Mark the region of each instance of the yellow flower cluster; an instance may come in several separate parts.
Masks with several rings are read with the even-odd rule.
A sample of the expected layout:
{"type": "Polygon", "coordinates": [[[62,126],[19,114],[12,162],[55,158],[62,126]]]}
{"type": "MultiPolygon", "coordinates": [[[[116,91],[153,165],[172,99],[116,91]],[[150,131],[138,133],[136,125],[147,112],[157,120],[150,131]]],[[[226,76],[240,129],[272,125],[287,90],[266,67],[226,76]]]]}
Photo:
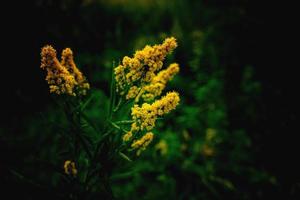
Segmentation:
{"type": "Polygon", "coordinates": [[[85,78],[77,67],[74,61],[73,54],[72,50],[69,48],[67,48],[63,50],[61,58],[61,65],[66,67],[66,68],[69,72],[75,79],[79,88],[79,93],[83,95],[85,95],[87,91],[90,87],[85,78]]]}
{"type": "Polygon", "coordinates": [[[87,90],[89,89],[89,84],[87,83],[85,78],[76,66],[73,59],[73,54],[71,49],[67,48],[63,50],[61,63],[57,58],[56,51],[51,45],[47,45],[42,48],[41,55],[41,68],[47,71],[46,81],[48,82],[51,93],[62,94],[66,94],[74,96],[77,94],[81,95],[85,95],[87,90]]]}
{"type": "Polygon", "coordinates": [[[131,126],[131,130],[124,135],[123,137],[123,141],[129,141],[133,135],[133,133],[140,131],[149,131],[153,129],[158,116],[161,116],[168,113],[175,108],[178,104],[180,100],[179,95],[177,92],[170,92],[165,96],[151,104],[145,103],[141,106],[135,105],[134,106],[131,113],[133,121],[134,121],[131,126]]]}
{"type": "Polygon", "coordinates": [[[64,164],[64,170],[66,174],[76,176],[77,174],[77,170],[75,166],[75,163],[69,160],[66,160],[64,164]]]}
{"type": "Polygon", "coordinates": [[[133,142],[131,146],[133,149],[137,149],[137,155],[140,155],[141,152],[145,150],[148,145],[150,144],[153,139],[153,135],[154,136],[152,132],[149,132],[147,133],[141,138],[133,142]]]}
{"type": "Polygon", "coordinates": [[[166,69],[161,71],[152,79],[151,84],[147,85],[144,88],[143,86],[142,97],[144,100],[145,101],[150,101],[154,99],[156,97],[160,95],[166,86],[167,82],[173,78],[173,76],[179,72],[179,66],[177,63],[173,63],[166,69]]]}
{"type": "Polygon", "coordinates": [[[164,140],[160,140],[160,142],[155,145],[155,149],[157,149],[161,154],[162,155],[166,155],[168,152],[168,145],[166,141],[164,140]]]}
{"type": "Polygon", "coordinates": [[[143,50],[139,50],[135,52],[134,56],[132,58],[125,56],[122,61],[122,64],[115,68],[115,78],[117,87],[117,91],[122,95],[129,93],[126,97],[127,99],[134,98],[138,95],[138,92],[132,93],[133,90],[137,91],[136,88],[141,88],[145,85],[151,83],[157,72],[162,68],[164,59],[165,59],[166,55],[170,53],[177,47],[177,43],[175,37],[171,37],[166,39],[161,45],[157,45],[151,46],[147,45],[143,50]],[[134,87],[134,89],[131,88],[134,87]]]}
{"type": "Polygon", "coordinates": [[[139,94],[140,90],[141,89],[136,86],[132,86],[129,90],[126,96],[126,99],[129,99],[134,98],[139,94]]]}
{"type": "Polygon", "coordinates": [[[168,113],[176,107],[180,100],[179,96],[177,92],[169,92],[163,97],[151,103],[155,98],[161,95],[166,86],[167,82],[171,80],[175,74],[179,72],[179,65],[176,63],[171,64],[167,69],[161,70],[165,57],[177,47],[177,43],[175,37],[171,37],[164,40],[163,44],[151,46],[147,45],[144,49],[136,51],[132,58],[127,56],[124,57],[121,64],[114,69],[117,91],[118,92],[127,99],[135,99],[136,104],[132,107],[131,112],[133,123],[131,124],[131,128],[123,137],[123,142],[129,142],[137,132],[143,133],[148,132],[138,140],[134,140],[131,146],[134,149],[138,149],[137,152],[138,156],[142,152],[153,139],[153,133],[150,132],[155,126],[156,121],[158,117],[168,113]],[[140,104],[140,99],[147,103],[140,104]]]}
{"type": "Polygon", "coordinates": [[[131,128],[132,131],[147,130],[151,130],[154,128],[157,117],[168,113],[175,108],[178,104],[180,100],[179,96],[177,92],[170,92],[159,100],[158,100],[151,104],[145,103],[140,107],[138,105],[134,105],[131,112],[132,118],[134,121],[131,128]]]}

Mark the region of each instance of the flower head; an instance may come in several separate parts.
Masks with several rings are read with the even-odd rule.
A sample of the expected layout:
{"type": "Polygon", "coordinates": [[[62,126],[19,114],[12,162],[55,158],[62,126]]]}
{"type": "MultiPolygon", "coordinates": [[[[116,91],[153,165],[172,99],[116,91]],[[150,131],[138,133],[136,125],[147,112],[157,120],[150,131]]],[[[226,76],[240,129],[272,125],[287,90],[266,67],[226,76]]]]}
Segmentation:
{"type": "MultiPolygon", "coordinates": [[[[133,86],[139,87],[139,84],[143,86],[151,83],[157,72],[162,68],[164,60],[167,54],[171,53],[177,46],[176,39],[173,37],[166,39],[162,44],[158,45],[151,46],[147,45],[144,49],[136,51],[132,58],[127,56],[124,57],[121,64],[115,69],[115,78],[117,85],[117,90],[122,96],[128,92],[127,90],[133,86]]],[[[132,98],[136,98],[132,94],[128,95],[132,98]]]]}
{"type": "Polygon", "coordinates": [[[166,69],[161,71],[154,77],[149,85],[144,86],[142,91],[143,91],[142,97],[144,101],[150,101],[154,100],[155,97],[160,96],[162,92],[166,86],[167,82],[171,80],[175,74],[177,74],[179,71],[179,66],[177,63],[173,63],[166,69]]]}
{"type": "Polygon", "coordinates": [[[123,138],[122,138],[124,142],[125,142],[129,141],[132,137],[132,132],[131,131],[127,132],[124,136],[123,134],[123,138]]]}
{"type": "Polygon", "coordinates": [[[50,90],[51,93],[62,94],[66,94],[75,96],[75,94],[73,90],[76,84],[75,78],[71,75],[65,67],[61,65],[56,56],[56,52],[54,48],[52,46],[48,45],[44,47],[43,46],[41,53],[41,68],[47,71],[46,81],[48,82],[50,90]]]}
{"type": "Polygon", "coordinates": [[[77,83],[80,95],[81,94],[86,94],[86,92],[90,87],[85,78],[81,72],[77,67],[74,61],[73,54],[72,50],[69,48],[67,48],[63,50],[61,58],[61,65],[63,65],[75,79],[77,83]]]}
{"type": "Polygon", "coordinates": [[[135,104],[131,109],[132,122],[130,131],[123,135],[123,141],[126,142],[130,141],[139,132],[143,134],[147,132],[146,134],[139,139],[134,141],[131,146],[133,149],[138,149],[137,154],[139,155],[153,139],[153,133],[150,132],[155,126],[156,121],[158,117],[168,113],[176,107],[180,100],[179,96],[177,92],[169,92],[158,100],[154,100],[161,95],[167,84],[179,70],[179,65],[176,63],[171,64],[167,69],[161,70],[163,66],[163,62],[168,54],[172,52],[177,47],[177,43],[175,37],[171,37],[164,40],[163,44],[151,46],[147,45],[141,50],[136,51],[133,57],[125,56],[119,66],[114,69],[117,91],[120,95],[124,96],[126,100],[135,99],[135,104]]]}
{"type": "Polygon", "coordinates": [[[61,63],[57,58],[56,51],[51,45],[47,45],[42,48],[41,55],[41,68],[47,71],[46,81],[48,82],[51,93],[62,94],[67,94],[72,96],[76,96],[76,94],[84,95],[87,89],[89,89],[89,85],[82,74],[76,66],[73,59],[73,55],[72,50],[68,48],[63,51],[62,55],[62,59],[61,63]]]}
{"type": "Polygon", "coordinates": [[[131,145],[132,148],[137,150],[137,155],[140,155],[141,152],[145,150],[148,145],[152,142],[153,138],[153,136],[154,136],[152,132],[149,132],[147,133],[141,138],[133,142],[131,145]]]}
{"type": "Polygon", "coordinates": [[[141,131],[145,130],[149,131],[153,129],[158,116],[161,116],[168,113],[175,108],[178,104],[180,100],[179,96],[177,92],[170,92],[159,100],[158,100],[151,104],[145,103],[141,106],[135,105],[132,109],[131,115],[134,122],[132,125],[132,131],[137,131],[141,130],[141,131]]]}
{"type": "Polygon", "coordinates": [[[67,160],[66,160],[64,164],[64,170],[67,175],[69,175],[76,176],[77,174],[77,170],[75,166],[75,163],[73,161],[67,160]]]}

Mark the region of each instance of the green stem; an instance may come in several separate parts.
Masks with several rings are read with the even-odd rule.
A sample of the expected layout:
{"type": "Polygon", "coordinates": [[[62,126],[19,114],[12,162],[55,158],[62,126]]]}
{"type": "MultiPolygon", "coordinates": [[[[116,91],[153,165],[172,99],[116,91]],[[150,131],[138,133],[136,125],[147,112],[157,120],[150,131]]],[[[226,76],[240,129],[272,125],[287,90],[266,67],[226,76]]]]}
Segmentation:
{"type": "Polygon", "coordinates": [[[122,98],[120,98],[117,105],[113,110],[113,112],[117,112],[120,108],[120,106],[122,102],[122,98]]]}
{"type": "Polygon", "coordinates": [[[126,133],[129,132],[119,126],[113,122],[110,121],[110,123],[113,127],[126,133]]]}
{"type": "Polygon", "coordinates": [[[111,119],[112,118],[112,114],[113,108],[115,104],[115,84],[114,73],[115,63],[113,60],[113,66],[111,72],[111,76],[110,91],[110,99],[109,110],[108,119],[111,119]]]}
{"type": "Polygon", "coordinates": [[[130,124],[134,122],[134,120],[120,120],[122,121],[113,122],[116,124],[130,124]]]}

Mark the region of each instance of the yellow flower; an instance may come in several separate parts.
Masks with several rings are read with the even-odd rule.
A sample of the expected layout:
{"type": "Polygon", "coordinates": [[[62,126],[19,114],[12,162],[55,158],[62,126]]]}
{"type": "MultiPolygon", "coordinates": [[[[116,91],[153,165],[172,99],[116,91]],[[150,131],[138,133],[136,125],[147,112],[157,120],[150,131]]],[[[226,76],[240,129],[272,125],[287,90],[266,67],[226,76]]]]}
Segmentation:
{"type": "Polygon", "coordinates": [[[152,47],[148,45],[142,50],[138,51],[137,50],[134,56],[134,57],[138,59],[142,62],[149,67],[149,71],[150,71],[154,72],[160,70],[163,64],[162,61],[165,59],[166,55],[170,53],[177,47],[177,43],[175,38],[173,37],[171,37],[166,39],[165,40],[162,45],[155,45],[152,47]]]}
{"type": "Polygon", "coordinates": [[[50,90],[51,93],[62,94],[66,94],[74,96],[76,95],[73,90],[76,84],[76,80],[75,79],[68,71],[65,67],[61,65],[56,56],[56,52],[54,48],[52,46],[48,45],[44,47],[43,46],[41,53],[41,68],[47,71],[46,81],[48,82],[50,90]]]}
{"type": "Polygon", "coordinates": [[[164,140],[160,140],[160,142],[155,145],[155,150],[156,148],[159,152],[160,150],[161,155],[166,155],[168,151],[168,145],[166,141],[164,140]]]}
{"type": "Polygon", "coordinates": [[[126,67],[122,65],[120,65],[114,69],[116,83],[117,91],[118,93],[119,91],[121,95],[124,95],[124,90],[126,86],[126,76],[125,71],[126,67]]]}
{"type": "Polygon", "coordinates": [[[132,132],[131,131],[127,132],[124,136],[123,134],[123,138],[122,138],[124,142],[126,142],[130,140],[132,136],[132,132]]]}
{"type": "Polygon", "coordinates": [[[132,118],[135,121],[133,122],[131,131],[137,131],[141,130],[141,131],[145,130],[149,131],[153,129],[154,128],[157,117],[168,113],[175,108],[178,104],[180,100],[179,95],[177,92],[170,92],[165,96],[151,104],[145,103],[140,107],[138,105],[134,105],[131,112],[132,118]]]}
{"type": "Polygon", "coordinates": [[[132,86],[129,90],[126,96],[126,99],[129,99],[134,98],[139,94],[140,88],[139,88],[136,86],[132,86]]]}
{"type": "Polygon", "coordinates": [[[168,81],[172,80],[173,76],[178,73],[180,69],[178,64],[177,63],[174,63],[170,64],[168,68],[159,72],[154,78],[153,77],[152,83],[160,83],[165,85],[168,81]]]}
{"type": "Polygon", "coordinates": [[[156,101],[152,104],[155,108],[157,113],[157,115],[161,116],[168,113],[172,110],[176,108],[176,107],[179,103],[180,100],[179,95],[177,92],[170,92],[165,96],[161,98],[162,99],[156,101]]]}
{"type": "Polygon", "coordinates": [[[75,64],[73,59],[73,55],[72,50],[68,48],[63,51],[62,55],[62,59],[61,63],[57,58],[56,51],[52,46],[47,45],[42,48],[41,55],[41,68],[47,71],[46,81],[48,82],[51,93],[62,94],[66,94],[76,96],[76,93],[82,95],[86,94],[86,90],[90,87],[86,80],[82,74],[78,69],[75,64]],[[74,91],[78,88],[78,92],[74,91]]]}
{"type": "Polygon", "coordinates": [[[143,93],[142,97],[144,100],[145,101],[150,101],[154,99],[156,97],[160,95],[166,86],[167,82],[172,79],[175,74],[179,72],[179,66],[177,63],[173,63],[166,69],[161,71],[152,79],[151,84],[147,85],[143,88],[143,93]]]}
{"type": "Polygon", "coordinates": [[[150,101],[154,99],[156,97],[160,95],[161,95],[162,92],[165,87],[165,85],[161,83],[152,83],[154,84],[147,85],[144,87],[143,88],[143,92],[142,97],[144,101],[150,101]]]}
{"type": "Polygon", "coordinates": [[[77,170],[75,166],[75,163],[69,160],[66,160],[64,164],[64,170],[67,175],[71,175],[76,176],[77,174],[77,170]]]}
{"type": "Polygon", "coordinates": [[[140,155],[141,152],[145,150],[148,145],[150,144],[153,139],[153,135],[154,136],[152,132],[147,132],[149,133],[146,133],[143,137],[138,140],[134,141],[131,146],[133,149],[137,149],[137,155],[140,155]]]}
{"type": "MultiPolygon", "coordinates": [[[[170,92],[160,99],[152,103],[149,102],[160,96],[166,86],[167,82],[172,79],[175,74],[179,72],[179,65],[176,63],[171,64],[168,68],[159,72],[162,68],[165,57],[177,47],[176,39],[172,37],[164,40],[163,44],[151,46],[147,45],[141,50],[136,51],[133,57],[125,56],[119,66],[114,69],[117,92],[121,95],[125,95],[126,99],[135,99],[135,105],[131,108],[132,122],[130,131],[123,135],[123,142],[131,141],[130,140],[135,133],[140,131],[142,133],[152,130],[155,126],[156,121],[158,117],[168,113],[176,107],[180,100],[179,96],[177,92],[170,92]],[[140,98],[148,102],[141,105],[139,101],[140,98]]],[[[139,155],[153,139],[153,134],[149,132],[140,139],[132,143],[132,148],[137,149],[137,154],[139,155]]]]}
{"type": "Polygon", "coordinates": [[[127,85],[130,88],[135,85],[142,85],[149,84],[155,76],[157,71],[158,71],[162,68],[164,60],[167,54],[171,53],[177,46],[176,39],[173,37],[165,39],[162,45],[157,45],[151,46],[147,45],[144,49],[136,51],[132,58],[125,56],[122,61],[122,64],[115,68],[115,78],[117,87],[117,91],[123,96],[127,91],[127,85]]]}
{"type": "Polygon", "coordinates": [[[72,50],[69,48],[67,48],[63,50],[61,58],[61,65],[65,67],[69,72],[72,76],[73,75],[77,83],[79,89],[79,93],[85,95],[87,91],[90,87],[85,78],[77,67],[74,61],[73,54],[72,50]]]}
{"type": "Polygon", "coordinates": [[[140,108],[138,105],[134,105],[134,106],[132,109],[132,114],[131,112],[132,118],[135,121],[134,126],[139,128],[135,128],[138,130],[145,130],[145,129],[149,131],[150,130],[155,126],[155,122],[157,117],[156,109],[151,105],[147,103],[144,103],[140,108]]]}

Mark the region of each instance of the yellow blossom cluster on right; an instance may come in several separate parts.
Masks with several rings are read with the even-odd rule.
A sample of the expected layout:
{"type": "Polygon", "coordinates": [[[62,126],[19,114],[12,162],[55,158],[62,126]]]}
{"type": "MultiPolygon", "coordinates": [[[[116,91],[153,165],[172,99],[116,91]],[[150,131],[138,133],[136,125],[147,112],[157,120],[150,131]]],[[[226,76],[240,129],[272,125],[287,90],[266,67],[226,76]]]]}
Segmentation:
{"type": "Polygon", "coordinates": [[[131,147],[136,150],[138,156],[150,144],[153,139],[154,135],[151,131],[155,126],[157,119],[168,113],[175,108],[179,104],[180,98],[178,92],[169,92],[164,96],[159,99],[155,98],[160,97],[167,84],[179,71],[179,65],[176,63],[171,64],[165,69],[161,70],[163,66],[163,62],[168,54],[172,52],[177,47],[177,43],[175,37],[171,37],[164,40],[163,44],[151,46],[147,45],[144,49],[136,51],[132,58],[125,56],[119,66],[114,69],[117,91],[124,99],[135,99],[135,104],[131,110],[132,122],[130,130],[123,137],[123,142],[130,142],[132,139],[131,147]],[[135,139],[140,136],[141,135],[140,139],[135,139]]]}
{"type": "MultiPolygon", "coordinates": [[[[176,108],[176,107],[179,103],[180,100],[179,95],[177,92],[170,92],[159,100],[157,100],[151,104],[145,103],[141,105],[143,106],[134,105],[134,106],[131,113],[133,121],[134,121],[131,125],[131,130],[126,133],[123,137],[123,141],[127,142],[128,141],[138,132],[150,131],[151,130],[155,127],[155,123],[158,117],[168,113],[172,110],[176,108]]],[[[145,150],[152,140],[152,136],[150,142],[144,143],[144,136],[142,138],[134,141],[132,145],[133,148],[138,150],[137,152],[138,156],[141,152],[141,151],[145,150]],[[138,143],[143,143],[143,148],[142,148],[138,145],[133,145],[136,144],[140,144],[138,143]]]]}
{"type": "Polygon", "coordinates": [[[141,131],[145,130],[149,131],[153,129],[155,125],[156,120],[158,116],[163,116],[163,115],[168,113],[172,110],[175,109],[178,104],[180,100],[179,95],[177,92],[170,92],[159,100],[158,100],[151,104],[145,103],[140,107],[136,105],[132,108],[132,112],[131,114],[134,121],[133,125],[132,123],[131,131],[141,131]]]}
{"type": "Polygon", "coordinates": [[[121,64],[115,68],[115,75],[117,90],[121,95],[126,95],[126,99],[131,99],[135,98],[137,102],[141,96],[145,101],[153,101],[155,97],[160,95],[165,87],[167,82],[179,71],[179,65],[175,63],[170,65],[166,70],[159,71],[162,67],[166,56],[170,53],[177,47],[177,43],[175,37],[171,37],[164,40],[163,44],[151,46],[147,45],[144,49],[136,51],[133,57],[131,58],[127,56],[124,57],[121,64]]]}

